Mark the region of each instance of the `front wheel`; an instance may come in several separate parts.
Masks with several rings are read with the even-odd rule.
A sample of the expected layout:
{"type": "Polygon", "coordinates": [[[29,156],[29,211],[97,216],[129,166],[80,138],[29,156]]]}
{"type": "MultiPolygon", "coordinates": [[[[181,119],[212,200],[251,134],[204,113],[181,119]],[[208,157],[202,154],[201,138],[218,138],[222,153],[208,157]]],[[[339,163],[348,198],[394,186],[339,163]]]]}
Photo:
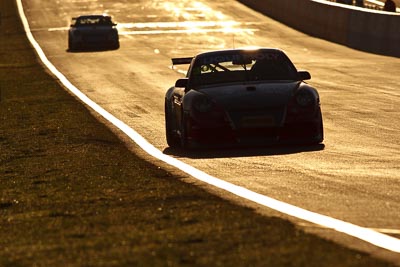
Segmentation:
{"type": "Polygon", "coordinates": [[[187,126],[188,128],[186,116],[183,111],[182,113],[182,119],[180,127],[180,146],[184,149],[192,149],[193,147],[193,143],[191,143],[188,139],[187,126]]]}
{"type": "Polygon", "coordinates": [[[186,123],[185,119],[182,119],[180,133],[180,146],[184,149],[186,149],[188,146],[187,136],[186,129],[186,123]]]}
{"type": "Polygon", "coordinates": [[[324,140],[324,132],[323,123],[322,119],[321,119],[318,126],[317,127],[318,129],[312,137],[310,141],[307,143],[310,145],[317,145],[321,144],[324,140]]]}
{"type": "Polygon", "coordinates": [[[118,40],[117,41],[116,40],[112,46],[112,49],[116,50],[120,48],[120,44],[118,40]]]}
{"type": "Polygon", "coordinates": [[[69,37],[68,42],[68,50],[71,51],[73,50],[72,43],[71,39],[69,37]]]}
{"type": "Polygon", "coordinates": [[[180,145],[180,141],[176,134],[175,134],[173,125],[173,121],[171,117],[172,116],[171,112],[172,112],[168,107],[167,101],[165,104],[165,125],[166,135],[166,139],[168,146],[172,148],[177,147],[180,145]]]}

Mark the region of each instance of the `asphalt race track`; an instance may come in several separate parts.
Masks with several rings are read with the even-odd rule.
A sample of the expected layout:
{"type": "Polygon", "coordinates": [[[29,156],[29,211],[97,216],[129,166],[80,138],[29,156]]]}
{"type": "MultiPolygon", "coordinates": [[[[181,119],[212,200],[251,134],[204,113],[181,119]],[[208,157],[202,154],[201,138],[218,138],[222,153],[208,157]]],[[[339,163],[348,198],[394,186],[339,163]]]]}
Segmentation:
{"type": "MultiPolygon", "coordinates": [[[[138,132],[160,150],[211,175],[267,196],[311,211],[400,238],[400,92],[398,87],[400,83],[400,59],[361,52],[305,35],[251,10],[233,0],[212,1],[206,0],[192,1],[186,0],[156,1],[140,0],[134,1],[80,0],[23,0],[23,5],[33,34],[50,61],[77,87],[90,98],[138,132]],[[246,46],[278,47],[285,50],[298,68],[310,71],[312,75],[310,83],[320,91],[326,138],[323,146],[309,147],[270,147],[246,149],[205,150],[187,152],[169,149],[165,141],[164,118],[164,93],[179,78],[183,76],[185,69],[171,69],[171,58],[192,56],[201,51],[246,46]],[[121,46],[119,50],[67,52],[67,31],[72,17],[83,14],[94,14],[109,13],[118,24],[121,46]]],[[[385,258],[400,262],[400,255],[337,232],[314,225],[247,202],[241,201],[257,208],[259,212],[291,219],[309,230],[351,247],[367,251],[385,258]]]]}

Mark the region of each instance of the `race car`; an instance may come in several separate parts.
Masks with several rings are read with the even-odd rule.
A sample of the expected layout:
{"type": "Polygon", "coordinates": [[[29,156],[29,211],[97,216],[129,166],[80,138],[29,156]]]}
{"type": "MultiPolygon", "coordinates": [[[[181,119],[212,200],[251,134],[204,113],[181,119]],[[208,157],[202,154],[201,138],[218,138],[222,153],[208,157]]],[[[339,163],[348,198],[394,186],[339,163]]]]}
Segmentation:
{"type": "Polygon", "coordinates": [[[118,31],[116,27],[118,25],[113,22],[111,17],[107,15],[86,15],[72,18],[72,22],[69,29],[68,34],[68,49],[71,50],[83,49],[92,48],[106,48],[117,49],[120,47],[118,31]]]}
{"type": "Polygon", "coordinates": [[[271,48],[259,48],[255,49],[233,49],[212,51],[201,53],[193,57],[179,58],[172,58],[173,66],[185,64],[190,64],[185,78],[178,79],[173,87],[168,89],[165,96],[165,124],[167,144],[171,147],[196,148],[214,146],[229,146],[242,145],[246,146],[280,144],[318,144],[323,142],[324,135],[322,115],[320,105],[320,98],[317,90],[303,80],[312,79],[309,71],[298,71],[286,54],[281,49],[271,48]]]}

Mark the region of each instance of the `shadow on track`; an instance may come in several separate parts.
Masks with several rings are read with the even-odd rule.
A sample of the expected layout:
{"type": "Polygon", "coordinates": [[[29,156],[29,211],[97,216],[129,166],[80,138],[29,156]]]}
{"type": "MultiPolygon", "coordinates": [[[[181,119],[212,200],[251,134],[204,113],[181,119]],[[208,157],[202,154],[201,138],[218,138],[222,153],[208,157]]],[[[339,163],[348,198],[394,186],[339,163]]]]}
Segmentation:
{"type": "Polygon", "coordinates": [[[89,46],[91,47],[77,48],[72,49],[70,48],[66,49],[66,52],[71,53],[83,53],[98,52],[102,52],[118,50],[119,49],[119,45],[118,47],[98,46],[89,46]]]}
{"type": "Polygon", "coordinates": [[[324,144],[319,144],[315,145],[280,145],[260,147],[221,148],[207,148],[187,150],[179,148],[173,148],[167,147],[163,152],[164,154],[195,159],[218,158],[248,157],[251,156],[266,156],[283,155],[290,154],[307,152],[318,151],[324,150],[325,146],[324,144]]]}

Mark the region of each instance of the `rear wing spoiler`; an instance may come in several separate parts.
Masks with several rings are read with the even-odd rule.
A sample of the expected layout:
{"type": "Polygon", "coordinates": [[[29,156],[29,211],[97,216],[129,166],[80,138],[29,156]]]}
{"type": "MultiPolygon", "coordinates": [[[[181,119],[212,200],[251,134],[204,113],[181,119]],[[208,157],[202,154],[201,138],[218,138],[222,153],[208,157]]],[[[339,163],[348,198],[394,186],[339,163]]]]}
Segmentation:
{"type": "Polygon", "coordinates": [[[192,60],[195,57],[187,57],[183,58],[172,58],[172,63],[173,65],[177,65],[190,64],[192,60]]]}

